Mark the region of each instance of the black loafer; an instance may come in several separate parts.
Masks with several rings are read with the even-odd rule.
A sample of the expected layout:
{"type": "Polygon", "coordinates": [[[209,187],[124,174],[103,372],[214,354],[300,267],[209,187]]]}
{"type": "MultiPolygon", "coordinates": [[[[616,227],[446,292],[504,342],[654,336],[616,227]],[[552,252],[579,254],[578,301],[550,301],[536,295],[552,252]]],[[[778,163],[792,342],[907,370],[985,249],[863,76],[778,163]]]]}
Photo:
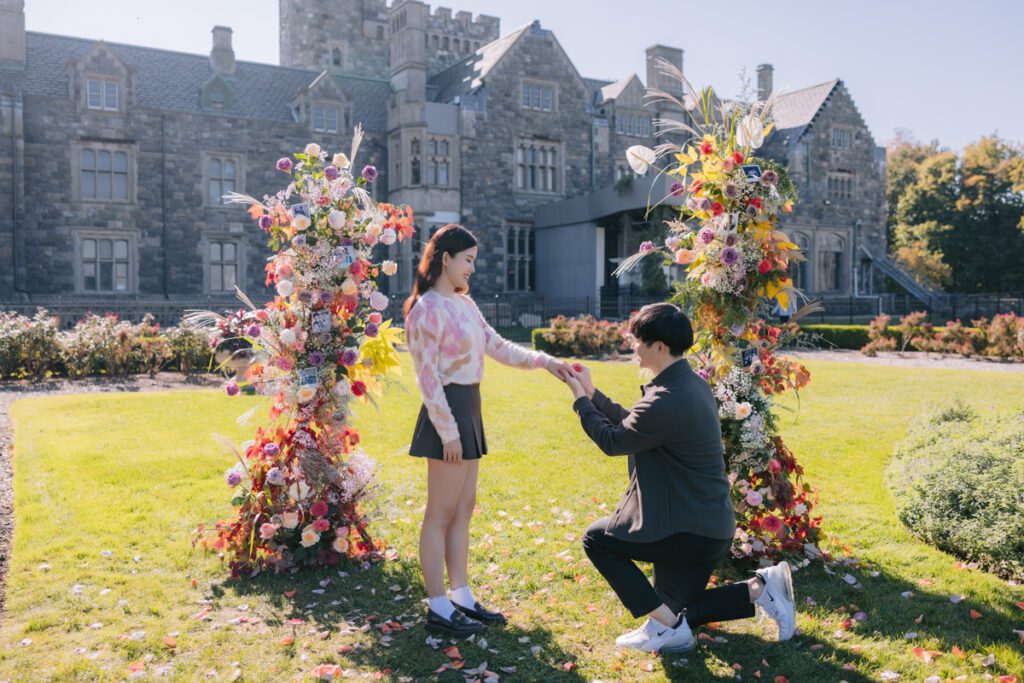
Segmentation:
{"type": "Polygon", "coordinates": [[[498,624],[505,625],[507,621],[503,614],[497,611],[490,611],[478,602],[475,603],[473,608],[467,608],[453,602],[457,610],[461,611],[467,616],[472,618],[485,624],[498,624]]]}
{"type": "Polygon", "coordinates": [[[450,637],[459,638],[467,637],[481,632],[485,629],[485,625],[479,621],[471,618],[456,609],[450,619],[446,619],[428,608],[428,613],[425,627],[428,632],[446,635],[450,637]]]}

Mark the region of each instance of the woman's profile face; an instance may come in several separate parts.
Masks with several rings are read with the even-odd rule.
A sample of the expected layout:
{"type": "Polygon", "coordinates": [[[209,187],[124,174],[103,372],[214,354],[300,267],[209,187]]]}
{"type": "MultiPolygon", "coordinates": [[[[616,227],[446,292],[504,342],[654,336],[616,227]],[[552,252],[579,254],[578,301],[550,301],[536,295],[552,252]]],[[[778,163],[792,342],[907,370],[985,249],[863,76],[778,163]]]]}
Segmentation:
{"type": "Polygon", "coordinates": [[[475,271],[475,262],[478,252],[478,247],[473,247],[454,254],[445,254],[444,276],[448,278],[453,286],[458,289],[465,290],[469,288],[469,280],[471,276],[475,271]]]}

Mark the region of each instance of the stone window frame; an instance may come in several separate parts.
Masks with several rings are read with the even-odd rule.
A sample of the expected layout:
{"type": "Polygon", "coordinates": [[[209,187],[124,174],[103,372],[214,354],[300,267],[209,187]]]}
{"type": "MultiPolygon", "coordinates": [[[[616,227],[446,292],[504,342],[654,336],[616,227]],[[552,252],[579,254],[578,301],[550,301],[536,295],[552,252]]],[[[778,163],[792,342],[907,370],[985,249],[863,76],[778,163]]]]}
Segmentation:
{"type": "Polygon", "coordinates": [[[504,292],[527,292],[536,290],[536,250],[535,229],[532,223],[512,221],[506,221],[503,227],[504,263],[504,292]]]}
{"type": "Polygon", "coordinates": [[[71,146],[72,158],[71,171],[72,175],[71,184],[73,200],[77,202],[97,204],[134,205],[137,200],[137,162],[135,145],[109,142],[100,140],[82,140],[73,142],[71,146]],[[126,195],[124,199],[113,198],[113,180],[114,170],[111,171],[111,198],[85,197],[82,193],[82,153],[87,150],[95,152],[105,151],[111,153],[113,170],[113,155],[120,152],[126,155],[126,195]]]}
{"type": "MultiPolygon", "coordinates": [[[[514,185],[517,192],[527,194],[538,194],[548,196],[556,196],[564,194],[565,159],[564,145],[559,141],[520,137],[516,139],[514,155],[515,162],[514,171],[514,185]],[[550,170],[552,174],[552,189],[538,189],[531,180],[536,172],[531,169],[550,170]],[[531,161],[528,156],[530,151],[545,153],[554,153],[555,157],[553,161],[546,163],[543,159],[531,161]]],[[[542,186],[547,183],[541,182],[542,186]]]]}
{"type": "Polygon", "coordinates": [[[520,84],[519,93],[520,109],[528,111],[554,114],[558,112],[558,84],[554,82],[527,78],[522,78],[520,84]],[[530,103],[525,102],[525,96],[527,92],[529,87],[530,103]],[[544,93],[548,93],[550,100],[545,106],[544,93]]]}
{"type": "Polygon", "coordinates": [[[440,187],[450,187],[452,178],[452,162],[451,153],[453,137],[430,134],[427,138],[427,146],[425,151],[426,167],[425,185],[440,187]],[[442,170],[445,175],[445,182],[441,182],[442,170]]]}
{"type": "Polygon", "coordinates": [[[424,170],[422,160],[423,153],[422,138],[420,133],[410,136],[409,151],[409,187],[415,187],[423,185],[424,175],[424,170]]]}
{"type": "Polygon", "coordinates": [[[832,149],[851,149],[856,139],[855,130],[852,126],[836,124],[831,127],[829,144],[832,149]]]}
{"type": "Polygon", "coordinates": [[[829,199],[842,199],[847,200],[852,199],[855,193],[855,181],[856,175],[853,171],[845,169],[836,169],[829,172],[827,176],[827,191],[829,199]]]}
{"type": "Polygon", "coordinates": [[[811,250],[812,241],[811,236],[803,232],[795,231],[792,234],[792,242],[798,246],[805,260],[800,262],[791,261],[790,270],[790,276],[795,287],[805,291],[813,291],[811,266],[814,262],[811,250]]]}
{"type": "Polygon", "coordinates": [[[203,288],[204,294],[213,296],[233,293],[235,289],[213,289],[213,261],[211,251],[214,244],[224,245],[230,244],[235,246],[235,285],[244,290],[246,271],[246,243],[243,237],[239,235],[220,232],[215,232],[204,236],[200,242],[200,247],[203,266],[203,288]]]}
{"type": "Polygon", "coordinates": [[[84,85],[83,89],[84,105],[85,109],[91,112],[119,113],[124,110],[123,103],[124,82],[122,78],[108,74],[102,74],[87,72],[82,77],[84,85]],[[100,87],[100,101],[98,106],[92,106],[90,88],[91,83],[97,83],[100,87]],[[107,106],[107,86],[113,86],[116,103],[113,108],[107,106]]]}
{"type": "Polygon", "coordinates": [[[320,133],[339,134],[351,128],[352,110],[351,102],[346,101],[322,99],[312,99],[307,106],[308,124],[312,131],[320,133]],[[337,111],[337,130],[330,130],[326,113],[331,110],[337,111]],[[324,128],[317,127],[316,114],[317,109],[324,109],[324,128]]]}
{"type": "Polygon", "coordinates": [[[237,210],[237,206],[219,201],[210,195],[210,184],[213,179],[210,173],[210,166],[212,161],[217,160],[223,165],[226,160],[234,163],[236,171],[234,192],[245,194],[246,170],[246,156],[242,153],[211,150],[204,150],[200,153],[201,167],[201,190],[204,208],[237,210]]]}
{"type": "Polygon", "coordinates": [[[615,130],[617,134],[629,137],[644,138],[648,138],[652,137],[653,124],[652,117],[633,111],[624,110],[620,111],[618,109],[615,113],[615,130]]]}
{"type": "MultiPolygon", "coordinates": [[[[120,230],[85,228],[72,228],[73,242],[73,258],[74,292],[78,294],[121,296],[130,296],[138,293],[138,287],[139,255],[138,250],[139,236],[137,230],[120,230]],[[127,241],[127,289],[122,291],[113,290],[85,290],[84,273],[84,262],[83,243],[87,240],[110,240],[114,242],[121,240],[127,241]]],[[[112,261],[117,262],[116,258],[112,261]]]]}

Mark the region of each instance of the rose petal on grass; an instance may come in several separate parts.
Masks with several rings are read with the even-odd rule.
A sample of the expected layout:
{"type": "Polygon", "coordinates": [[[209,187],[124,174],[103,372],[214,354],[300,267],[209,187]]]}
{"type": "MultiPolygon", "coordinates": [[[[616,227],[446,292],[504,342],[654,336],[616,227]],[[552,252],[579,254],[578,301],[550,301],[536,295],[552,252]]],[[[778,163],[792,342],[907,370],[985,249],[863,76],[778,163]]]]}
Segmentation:
{"type": "Polygon", "coordinates": [[[970,619],[975,620],[981,618],[982,618],[983,615],[979,612],[973,609],[969,610],[969,615],[970,619]]]}

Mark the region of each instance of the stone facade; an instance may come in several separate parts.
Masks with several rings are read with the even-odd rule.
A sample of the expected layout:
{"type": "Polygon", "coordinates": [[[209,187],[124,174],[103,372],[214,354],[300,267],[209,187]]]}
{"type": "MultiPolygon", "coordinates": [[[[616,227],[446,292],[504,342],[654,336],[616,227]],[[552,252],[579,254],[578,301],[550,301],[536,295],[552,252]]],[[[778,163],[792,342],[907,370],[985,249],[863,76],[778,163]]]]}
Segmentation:
{"type": "MultiPolygon", "coordinates": [[[[240,208],[220,205],[215,194],[227,188],[261,197],[282,184],[273,162],[313,140],[328,150],[348,150],[351,126],[361,122],[367,134],[358,162],[376,164],[381,172],[373,190],[378,198],[413,206],[422,240],[444,222],[462,222],[482,240],[475,291],[482,294],[538,290],[537,260],[557,266],[558,258],[538,259],[534,223],[538,207],[627,189],[632,178],[623,153],[632,144],[654,145],[653,119],[680,115],[671,106],[646,104],[644,82],[634,74],[615,82],[583,78],[552,33],[536,22],[501,36],[498,19],[431,6],[411,0],[279,0],[281,67],[235,61],[229,28],[215,26],[210,56],[192,55],[24,31],[23,0],[0,0],[0,265],[0,300],[52,296],[188,299],[229,297],[214,255],[236,268],[238,284],[258,297],[263,294],[264,239],[240,208]],[[112,257],[115,283],[104,291],[92,273],[106,257],[89,256],[101,241],[122,252],[112,257]],[[219,245],[230,245],[231,260],[219,245]]],[[[803,200],[785,226],[807,246],[810,259],[802,284],[810,291],[851,292],[855,241],[884,252],[884,163],[844,84],[837,81],[788,95],[781,109],[785,124],[769,138],[765,152],[791,166],[803,200]]],[[[682,49],[655,45],[648,49],[646,81],[681,95],[680,87],[656,71],[658,57],[683,69],[682,49]]],[[[405,242],[390,249],[401,268],[391,292],[407,292],[420,244],[405,242]]],[[[593,256],[601,261],[626,252],[633,212],[601,219],[624,228],[593,256]]],[[[759,71],[759,87],[771,92],[771,67],[759,71]]]]}

